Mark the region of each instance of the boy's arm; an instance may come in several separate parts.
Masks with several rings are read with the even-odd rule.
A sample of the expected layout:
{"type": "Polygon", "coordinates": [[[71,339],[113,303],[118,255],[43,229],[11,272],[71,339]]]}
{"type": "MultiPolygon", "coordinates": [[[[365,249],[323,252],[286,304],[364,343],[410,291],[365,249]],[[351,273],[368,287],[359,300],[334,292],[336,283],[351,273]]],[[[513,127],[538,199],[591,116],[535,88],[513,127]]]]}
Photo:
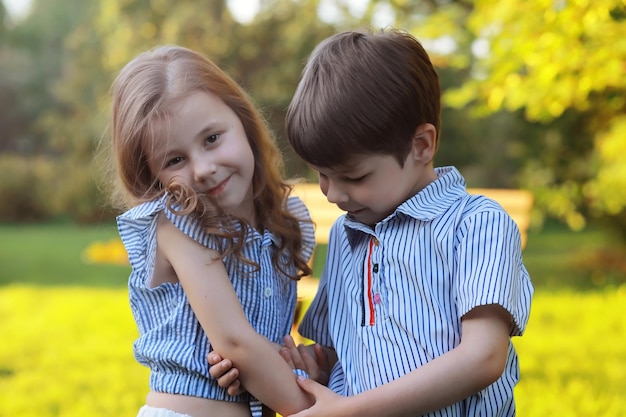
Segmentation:
{"type": "Polygon", "coordinates": [[[313,381],[299,378],[298,382],[302,388],[314,395],[316,399],[315,405],[306,411],[295,415],[308,417],[333,415],[342,417],[355,416],[361,417],[387,415],[400,416],[411,416],[420,415],[440,409],[462,400],[485,388],[497,380],[504,372],[511,328],[511,315],[499,305],[478,306],[462,318],[462,341],[457,347],[402,377],[387,384],[351,397],[341,397],[331,392],[313,381]]]}
{"type": "Polygon", "coordinates": [[[157,253],[168,261],[179,280],[185,292],[195,314],[214,348],[221,352],[227,352],[234,365],[239,369],[241,382],[259,400],[282,415],[288,415],[311,405],[310,399],[298,386],[293,372],[278,353],[277,348],[265,338],[256,332],[249,323],[233,288],[224,265],[215,251],[210,250],[194,241],[177,228],[164,216],[160,216],[157,231],[157,253]]]}

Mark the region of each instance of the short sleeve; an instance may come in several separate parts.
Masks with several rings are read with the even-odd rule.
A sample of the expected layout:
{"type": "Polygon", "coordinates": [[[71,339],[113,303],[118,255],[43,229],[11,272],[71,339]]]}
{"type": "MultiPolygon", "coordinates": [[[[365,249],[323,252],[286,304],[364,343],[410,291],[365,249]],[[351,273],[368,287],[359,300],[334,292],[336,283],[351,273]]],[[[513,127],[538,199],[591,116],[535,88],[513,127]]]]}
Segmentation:
{"type": "Polygon", "coordinates": [[[146,271],[151,270],[150,266],[154,261],[154,256],[156,249],[156,221],[158,213],[163,210],[163,200],[159,199],[142,204],[131,209],[117,217],[117,221],[118,231],[123,244],[128,255],[129,261],[134,271],[146,271]]]}
{"type": "Polygon", "coordinates": [[[299,221],[302,235],[302,249],[301,253],[302,257],[308,261],[312,256],[315,245],[314,227],[308,210],[300,198],[295,196],[290,196],[288,199],[288,211],[299,221]]]}
{"type": "Polygon", "coordinates": [[[476,212],[464,219],[457,231],[457,253],[458,259],[457,284],[457,302],[461,316],[479,305],[498,304],[505,308],[512,316],[515,326],[512,330],[511,336],[522,335],[529,317],[532,294],[533,290],[529,275],[522,261],[520,235],[517,226],[510,216],[502,209],[498,210],[489,209],[476,212]]]}

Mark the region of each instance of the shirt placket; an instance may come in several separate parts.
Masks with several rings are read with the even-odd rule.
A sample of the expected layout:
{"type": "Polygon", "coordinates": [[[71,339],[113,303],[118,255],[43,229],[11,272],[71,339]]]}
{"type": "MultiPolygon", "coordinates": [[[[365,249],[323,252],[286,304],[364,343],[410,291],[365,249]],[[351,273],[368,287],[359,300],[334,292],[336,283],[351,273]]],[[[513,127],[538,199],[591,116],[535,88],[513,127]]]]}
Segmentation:
{"type": "Polygon", "coordinates": [[[362,290],[362,306],[361,310],[362,316],[361,326],[372,326],[376,324],[376,315],[377,307],[381,302],[381,295],[379,291],[379,273],[380,267],[378,261],[378,250],[379,242],[376,237],[371,237],[368,243],[363,269],[362,290]]]}

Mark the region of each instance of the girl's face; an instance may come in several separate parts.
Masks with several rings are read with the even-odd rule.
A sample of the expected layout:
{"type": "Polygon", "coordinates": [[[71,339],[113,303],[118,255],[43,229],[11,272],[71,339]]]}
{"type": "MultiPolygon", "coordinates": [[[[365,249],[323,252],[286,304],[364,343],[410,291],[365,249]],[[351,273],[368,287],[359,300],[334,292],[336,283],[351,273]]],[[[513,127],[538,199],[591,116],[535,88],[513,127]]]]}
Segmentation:
{"type": "Polygon", "coordinates": [[[209,92],[199,91],[182,100],[174,109],[171,124],[171,136],[156,143],[153,152],[148,158],[151,171],[164,186],[173,179],[186,184],[199,193],[206,193],[215,197],[222,208],[228,213],[242,217],[251,224],[255,224],[252,181],[254,172],[254,156],[249,144],[247,136],[239,118],[218,96],[209,92]]]}

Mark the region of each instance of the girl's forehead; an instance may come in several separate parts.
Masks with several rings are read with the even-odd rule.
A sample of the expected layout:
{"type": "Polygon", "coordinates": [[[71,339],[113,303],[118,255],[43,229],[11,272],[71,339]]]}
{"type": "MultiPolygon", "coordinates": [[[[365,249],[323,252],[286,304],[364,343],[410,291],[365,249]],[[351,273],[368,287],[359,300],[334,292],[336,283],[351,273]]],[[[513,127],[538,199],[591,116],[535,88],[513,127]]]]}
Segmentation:
{"type": "Polygon", "coordinates": [[[164,157],[168,149],[172,146],[173,140],[171,133],[171,124],[168,117],[162,117],[152,121],[152,128],[148,135],[145,136],[144,143],[144,151],[149,161],[152,162],[164,157]]]}

